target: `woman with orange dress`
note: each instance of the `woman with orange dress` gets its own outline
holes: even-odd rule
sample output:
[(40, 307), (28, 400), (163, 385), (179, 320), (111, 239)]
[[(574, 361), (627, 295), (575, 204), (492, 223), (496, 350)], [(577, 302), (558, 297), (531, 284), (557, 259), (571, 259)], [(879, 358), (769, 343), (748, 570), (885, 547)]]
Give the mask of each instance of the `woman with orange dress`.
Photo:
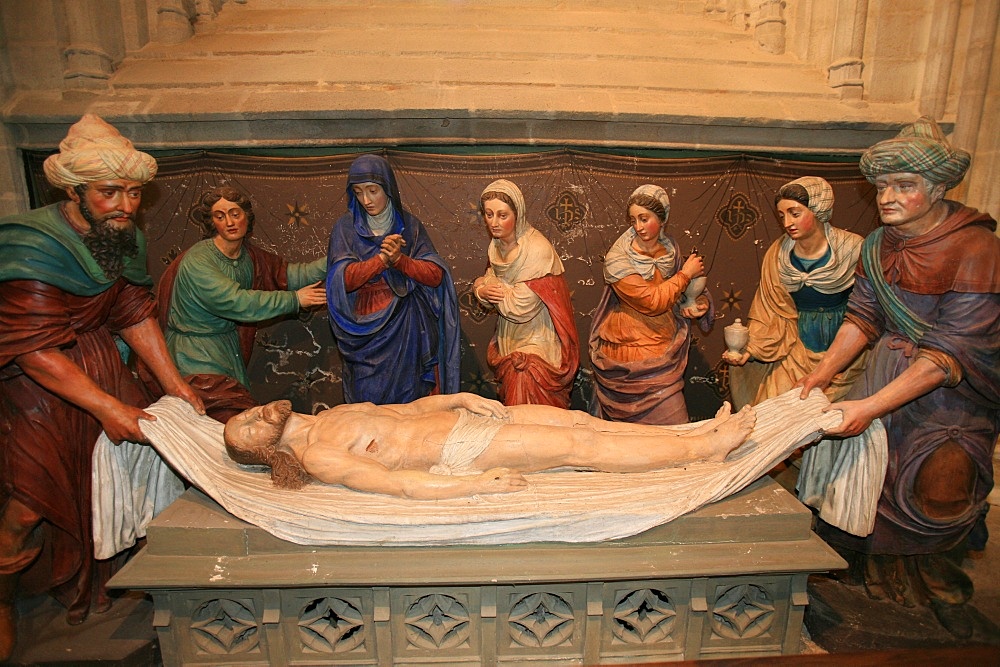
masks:
[(637, 188), (629, 198), (626, 209), (630, 225), (606, 254), (604, 271), (606, 287), (594, 315), (589, 344), (595, 379), (595, 413), (602, 419), (652, 424), (680, 424), (690, 421), (682, 390), (690, 343), (690, 319), (699, 318), (706, 329), (711, 323), (711, 302), (708, 294), (690, 283), (705, 274), (702, 257), (693, 253), (683, 262), (678, 244), (665, 230), (670, 207), (669, 197), (663, 188), (650, 184)]

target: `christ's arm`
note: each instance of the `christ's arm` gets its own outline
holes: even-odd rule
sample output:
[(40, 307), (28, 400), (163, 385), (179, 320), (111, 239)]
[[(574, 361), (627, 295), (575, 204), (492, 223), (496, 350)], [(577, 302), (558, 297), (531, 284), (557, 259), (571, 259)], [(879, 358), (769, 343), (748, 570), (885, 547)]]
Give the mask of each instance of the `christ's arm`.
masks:
[(520, 491), (528, 486), (522, 475), (504, 468), (496, 468), (479, 474), (464, 476), (444, 476), (416, 470), (390, 470), (375, 461), (351, 455), (343, 456), (311, 456), (307, 454), (302, 462), (308, 473), (319, 481), (330, 484), (339, 484), (354, 490), (388, 495), (405, 498), (425, 500), (464, 497), (484, 493), (506, 493)]
[(423, 397), (407, 404), (396, 404), (380, 406), (404, 415), (416, 415), (430, 412), (463, 408), (477, 414), (499, 418), (505, 418), (509, 416), (507, 408), (498, 401), (482, 397), (475, 394), (462, 392), (454, 394), (443, 394)]

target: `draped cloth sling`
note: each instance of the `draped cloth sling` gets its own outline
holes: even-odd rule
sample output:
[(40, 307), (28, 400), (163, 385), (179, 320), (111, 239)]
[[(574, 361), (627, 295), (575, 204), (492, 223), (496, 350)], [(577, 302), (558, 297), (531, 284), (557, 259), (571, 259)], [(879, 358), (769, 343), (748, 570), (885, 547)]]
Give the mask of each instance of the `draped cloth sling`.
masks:
[[(268, 472), (241, 468), (225, 454), (221, 423), (198, 415), (183, 401), (167, 396), (148, 408), (158, 420), (140, 422), (144, 432), (174, 469), (235, 516), (292, 543), (318, 545), (404, 545), (505, 544), (543, 541), (590, 542), (615, 539), (637, 534), (743, 489), (797, 448), (818, 439), (823, 431), (840, 423), (840, 411), (822, 412), (829, 402), (818, 389), (804, 401), (795, 390), (756, 406), (758, 420), (750, 438), (721, 463), (700, 462), (658, 471), (625, 474), (558, 470), (525, 475), (531, 486), (522, 492), (428, 501), (419, 501), (350, 490), (338, 485), (312, 484), (294, 492), (273, 487)], [(141, 517), (144, 508), (159, 507), (165, 503), (133, 497), (132, 490), (95, 482), (95, 516), (111, 517), (116, 504), (141, 509), (132, 514)], [(145, 525), (126, 526), (117, 520), (104, 522), (97, 538), (106, 552), (113, 553), (145, 533)], [(102, 437), (95, 453), (95, 468), (107, 469), (107, 457), (124, 456), (131, 444), (116, 448)], [(666, 433), (684, 433), (699, 424), (660, 427)], [(138, 487), (156, 475), (143, 474)]]

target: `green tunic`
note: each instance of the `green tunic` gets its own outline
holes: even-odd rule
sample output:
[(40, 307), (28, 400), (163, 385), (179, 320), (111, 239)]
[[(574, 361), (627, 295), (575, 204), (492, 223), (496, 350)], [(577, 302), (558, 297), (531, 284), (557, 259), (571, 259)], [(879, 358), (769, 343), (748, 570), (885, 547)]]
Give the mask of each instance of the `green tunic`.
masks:
[(257, 322), (297, 313), (299, 306), (295, 290), (323, 279), (326, 272), (326, 257), (308, 263), (287, 264), (288, 291), (265, 291), (253, 289), (253, 264), (244, 246), (237, 260), (226, 257), (210, 238), (197, 243), (185, 253), (178, 270), (169, 307), (168, 324), (165, 334), (168, 349), (182, 375), (210, 374), (230, 376), (249, 389), (249, 381), (240, 348), (237, 324)]

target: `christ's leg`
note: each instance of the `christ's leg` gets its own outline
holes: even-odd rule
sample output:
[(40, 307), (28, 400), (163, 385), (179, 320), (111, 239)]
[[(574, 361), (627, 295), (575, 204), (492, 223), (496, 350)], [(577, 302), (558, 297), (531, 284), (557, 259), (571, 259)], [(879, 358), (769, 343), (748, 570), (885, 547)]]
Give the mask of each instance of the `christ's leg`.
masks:
[(727, 400), (720, 408), (713, 419), (709, 420), (693, 429), (682, 426), (642, 424), (638, 423), (608, 421), (600, 419), (582, 411), (565, 409), (542, 405), (517, 405), (508, 407), (514, 423), (589, 429), (599, 432), (622, 435), (652, 435), (658, 437), (665, 435), (698, 435), (710, 432), (731, 417), (731, 406)]
[(731, 416), (731, 405), (728, 401), (724, 401), (722, 405), (717, 412), (714, 418), (706, 421), (697, 427), (687, 431), (686, 435), (699, 435), (710, 432)]
[[(506, 425), (497, 433), (487, 450), (476, 459), (476, 468), (507, 467), (524, 473), (565, 466), (589, 468), (609, 472), (639, 472), (675, 466), (702, 460), (721, 461), (748, 437), (756, 420), (755, 412), (749, 406), (725, 419), (708, 432), (695, 435), (675, 435), (664, 432), (660, 427), (636, 424), (623, 424), (628, 430), (596, 430), (585, 422), (570, 422), (565, 425), (522, 423)], [(593, 420), (602, 426), (616, 423)], [(512, 406), (511, 413), (518, 416), (513, 408), (526, 406)]]

